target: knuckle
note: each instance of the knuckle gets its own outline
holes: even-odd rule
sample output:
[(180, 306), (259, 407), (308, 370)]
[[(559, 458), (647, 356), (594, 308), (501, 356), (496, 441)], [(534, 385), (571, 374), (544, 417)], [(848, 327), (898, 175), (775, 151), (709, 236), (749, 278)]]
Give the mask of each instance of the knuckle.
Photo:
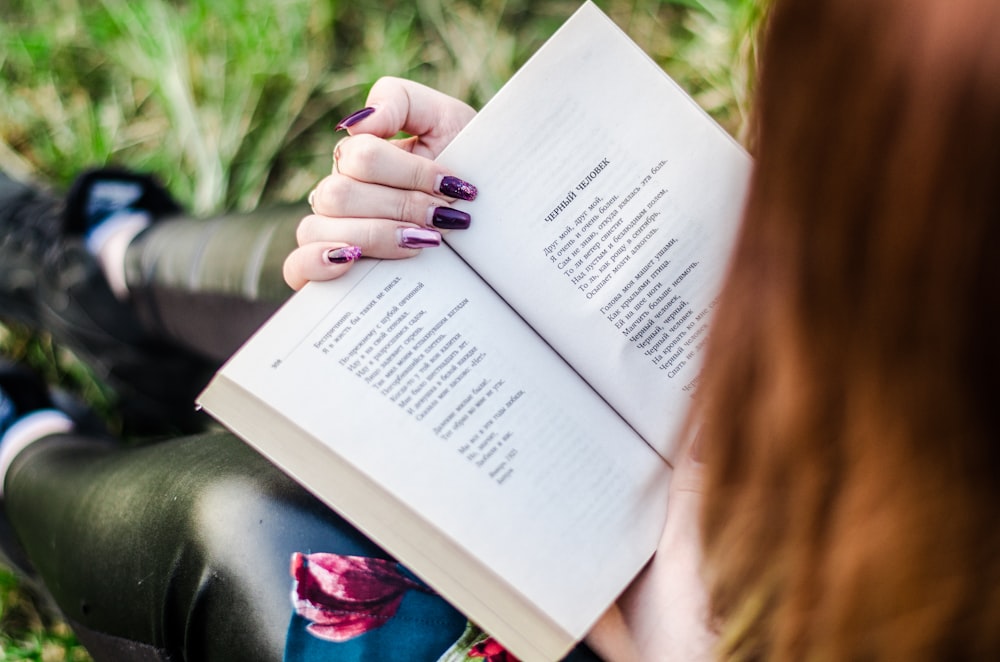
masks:
[(341, 168), (349, 168), (351, 173), (368, 180), (377, 170), (379, 161), (380, 145), (381, 139), (365, 134), (360, 134), (352, 137), (351, 141), (342, 147)]
[(415, 163), (410, 172), (408, 187), (413, 190), (429, 190), (433, 183), (433, 178), (431, 178), (431, 183), (428, 185), (428, 175), (419, 163)]
[(320, 213), (329, 206), (328, 200), (329, 196), (328, 185), (328, 180), (332, 177), (328, 176), (320, 180), (315, 186), (309, 196), (309, 203), (311, 208), (314, 213)]
[(402, 195), (397, 202), (394, 218), (401, 221), (410, 220), (414, 206), (409, 195)]
[(349, 178), (342, 176), (330, 176), (323, 181), (321, 185), (321, 194), (319, 198), (322, 202), (321, 211), (328, 215), (334, 216), (339, 214), (346, 207), (351, 195), (352, 183)]

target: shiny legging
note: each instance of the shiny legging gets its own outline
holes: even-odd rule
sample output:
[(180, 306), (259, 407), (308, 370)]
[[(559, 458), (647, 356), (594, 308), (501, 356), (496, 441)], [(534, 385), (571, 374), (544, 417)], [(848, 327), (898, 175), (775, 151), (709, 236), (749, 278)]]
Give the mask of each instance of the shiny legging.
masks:
[[(7, 476), (4, 508), (32, 565), (87, 648), (97, 660), (142, 660), (275, 661), (283, 659), (292, 615), (289, 564), (293, 552), (322, 552), (388, 558), (384, 552), (231, 434), (219, 431), (137, 445), (125, 445), (72, 434), (47, 437), (18, 455)], [(294, 224), (306, 211), (300, 206), (201, 221), (180, 219), (158, 223), (134, 240), (127, 253), (127, 278), (137, 310), (149, 329), (215, 361), (224, 360), (290, 293), (280, 278), (280, 263), (294, 244)], [(465, 618), (446, 605), (426, 619), (415, 618), (409, 627), (418, 634), (393, 641), (365, 634), (357, 645), (323, 650), (324, 660), (434, 660), (462, 633)], [(572, 659), (595, 659), (581, 647), (572, 653)]]
[(132, 242), (126, 255), (126, 278), (136, 311), (152, 332), (187, 347), (196, 353), (218, 362), (224, 360), (292, 293), (281, 277), (281, 263), (295, 245), (295, 225), (309, 210), (301, 205), (288, 205), (240, 215), (223, 216), (206, 220), (172, 219), (154, 225)]
[(62, 611), (92, 655), (99, 660), (281, 660), (291, 614), (289, 562), (293, 552), (325, 551), (378, 557), (386, 555), (230, 434), (214, 432), (131, 448), (116, 447), (71, 435), (51, 437), (35, 444), (17, 457), (6, 482), (6, 510), (29, 558)]

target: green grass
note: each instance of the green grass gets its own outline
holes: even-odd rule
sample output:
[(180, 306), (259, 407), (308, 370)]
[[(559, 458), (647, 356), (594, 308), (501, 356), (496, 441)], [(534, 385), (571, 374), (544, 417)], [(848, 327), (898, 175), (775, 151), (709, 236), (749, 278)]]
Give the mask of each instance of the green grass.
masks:
[[(65, 186), (81, 168), (114, 161), (158, 173), (194, 213), (253, 208), (265, 200), (300, 198), (329, 167), (333, 123), (362, 104), (368, 86), (381, 74), (411, 77), (481, 106), (577, 5), (576, 0), (421, 0), (411, 3), (342, 3), (335, 0), (184, 0), (56, 0), (44, 3), (10, 0), (0, 30), (0, 105), (0, 168)], [(747, 78), (758, 8), (752, 0), (610, 1), (600, 3), (635, 39), (733, 133), (739, 136), (745, 121)]]
[(42, 603), (41, 598), (21, 584), (10, 573), (4, 572), (0, 574), (0, 607), (2, 614), (3, 633), (0, 637), (0, 660), (8, 661), (27, 660), (82, 662), (90, 659), (86, 652), (77, 642), (71, 630), (57, 619), (38, 606)]
[[(83, 168), (112, 163), (156, 173), (189, 210), (198, 215), (302, 198), (329, 169), (336, 120), (363, 106), (367, 89), (381, 74), (413, 78), (481, 106), (579, 4), (577, 0), (437, 0), (358, 2), (318, 0), (6, 0), (0, 32), (0, 169), (23, 179), (62, 188)], [(735, 137), (744, 140), (761, 0), (606, 0), (598, 3)], [(84, 654), (65, 627), (44, 615), (8, 572), (0, 570), (0, 660), (77, 660)], [(42, 336), (22, 329), (0, 327), (0, 350), (42, 368), (48, 379), (80, 393), (111, 419), (115, 416), (106, 391), (74, 358)]]

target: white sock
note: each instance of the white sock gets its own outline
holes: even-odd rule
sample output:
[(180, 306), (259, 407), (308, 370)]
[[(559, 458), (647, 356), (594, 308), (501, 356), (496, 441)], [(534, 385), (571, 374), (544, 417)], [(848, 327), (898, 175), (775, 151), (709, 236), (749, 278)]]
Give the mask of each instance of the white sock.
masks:
[(68, 432), (74, 428), (72, 420), (61, 411), (53, 409), (42, 409), (30, 413), (17, 420), (0, 438), (0, 498), (3, 497), (5, 479), (10, 466), (17, 455), (32, 443), (49, 435)]
[(113, 292), (119, 300), (126, 300), (129, 296), (125, 273), (125, 254), (132, 240), (152, 222), (149, 214), (143, 211), (125, 209), (115, 213), (91, 229), (86, 238), (86, 246), (89, 252), (96, 257), (104, 275)]

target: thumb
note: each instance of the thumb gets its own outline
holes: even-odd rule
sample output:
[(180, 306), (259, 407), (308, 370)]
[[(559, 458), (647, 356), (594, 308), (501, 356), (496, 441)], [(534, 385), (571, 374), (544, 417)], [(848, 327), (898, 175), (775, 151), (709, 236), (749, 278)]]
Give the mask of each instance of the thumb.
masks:
[(700, 433), (696, 433), (683, 452), (679, 454), (679, 459), (675, 465), (670, 487), (670, 498), (672, 503), (683, 494), (692, 495), (697, 499), (703, 491), (704, 471), (702, 441)]

